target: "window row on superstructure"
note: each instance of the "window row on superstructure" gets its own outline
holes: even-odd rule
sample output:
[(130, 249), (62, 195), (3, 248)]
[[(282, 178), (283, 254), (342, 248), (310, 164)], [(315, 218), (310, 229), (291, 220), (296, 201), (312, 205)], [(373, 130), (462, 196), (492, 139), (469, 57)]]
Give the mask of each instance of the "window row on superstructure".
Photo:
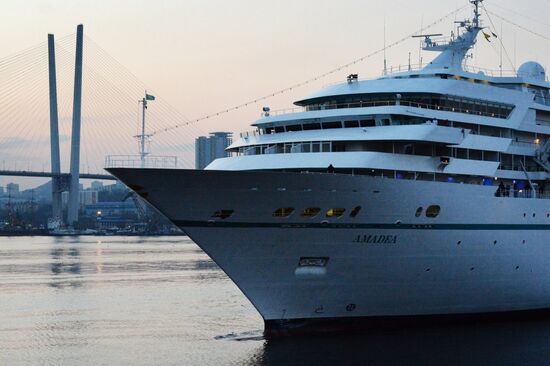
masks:
[(396, 116), (386, 115), (367, 115), (363, 116), (357, 116), (349, 117), (344, 119), (340, 117), (336, 118), (327, 118), (322, 121), (315, 119), (293, 120), (284, 125), (276, 126), (267, 126), (259, 129), (259, 134), (266, 134), (290, 132), (333, 129), (346, 128), (371, 127), (395, 125), (410, 125), (426, 123), (427, 118), (414, 117), (403, 115)]
[(304, 141), (300, 142), (257, 145), (238, 148), (238, 155), (290, 154), (302, 153), (355, 152), (375, 152), (408, 155), (439, 157), (445, 157), (469, 160), (500, 162), (500, 170), (523, 171), (523, 167), (528, 171), (536, 172), (545, 170), (526, 155), (518, 155), (475, 149), (458, 148), (439, 143), (412, 141), (385, 141)]
[(424, 108), (453, 112), (471, 114), (504, 119), (508, 118), (514, 107), (513, 105), (492, 101), (483, 100), (457, 96), (443, 95), (432, 93), (378, 93), (374, 94), (354, 94), (334, 96), (319, 98), (309, 101), (304, 105), (307, 111), (347, 108), (358, 108), (384, 106), (402, 105), (411, 107)]
[[(404, 115), (377, 115), (367, 116), (355, 116), (356, 119), (349, 117), (341, 118), (343, 117), (329, 118), (324, 121), (299, 120), (289, 121), (287, 125), (265, 128), (261, 128), (253, 132), (257, 134), (293, 132), (326, 129), (351, 128), (361, 128), (384, 126), (396, 126), (430, 124), (446, 127), (460, 128), (477, 135), (512, 139), (512, 144), (535, 148), (544, 143), (550, 136), (546, 134), (510, 129), (511, 128), (444, 120), (431, 120), (424, 117), (415, 117)], [(550, 125), (550, 112), (547, 119)], [(541, 126), (542, 122), (537, 120), (537, 124)], [(240, 137), (247, 137), (244, 133)], [(239, 153), (245, 153), (241, 149)]]

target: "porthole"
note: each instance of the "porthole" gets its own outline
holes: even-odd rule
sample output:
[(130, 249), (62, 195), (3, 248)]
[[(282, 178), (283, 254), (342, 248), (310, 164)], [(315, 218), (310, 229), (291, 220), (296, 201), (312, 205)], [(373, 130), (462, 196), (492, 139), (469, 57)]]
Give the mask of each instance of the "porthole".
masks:
[(461, 241), (459, 241), (458, 240), (457, 245), (460, 245), (461, 243)]
[(234, 212), (234, 210), (222, 209), (224, 210), (219, 210), (215, 212), (214, 213), (211, 217), (214, 218), (225, 219), (231, 216)]
[(284, 207), (286, 208), (280, 208), (276, 210), (273, 214), (274, 217), (284, 218), (289, 216), (293, 213), (294, 209), (295, 208), (288, 207)]
[(345, 208), (330, 208), (326, 213), (326, 217), (341, 217), (345, 211)]
[(526, 217), (526, 213), (525, 214), (524, 212), (523, 217)]
[(321, 209), (317, 207), (310, 207), (304, 209), (301, 214), (302, 217), (310, 217), (310, 218), (314, 217), (319, 213)]
[(441, 209), (439, 205), (432, 205), (428, 207), (426, 211), (426, 217), (433, 218), (437, 217), (439, 214)]
[(537, 214), (533, 213), (533, 217), (537, 216), (535, 215)]
[(359, 213), (361, 209), (361, 206), (358, 206), (354, 207), (350, 213), (350, 217), (355, 218)]
[(496, 245), (497, 244), (497, 240), (494, 240), (493, 244)]
[(421, 216), (423, 211), (423, 207), (418, 207), (415, 214), (415, 217), (419, 217)]

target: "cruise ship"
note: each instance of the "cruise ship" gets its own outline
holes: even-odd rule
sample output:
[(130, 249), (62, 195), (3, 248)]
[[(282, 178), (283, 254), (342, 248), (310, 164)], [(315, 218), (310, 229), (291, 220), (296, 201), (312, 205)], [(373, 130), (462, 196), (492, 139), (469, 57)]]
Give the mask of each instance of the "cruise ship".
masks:
[(471, 69), (464, 64), (477, 39), (489, 36), (481, 23), (482, 0), (473, 0), (473, 17), (458, 24), (460, 29), (448, 38), (423, 34), (423, 50), (437, 52), (435, 59), (420, 68), (387, 73), (376, 79), (362, 80), (353, 74), (339, 84), (331, 85), (295, 103), (297, 109), (278, 113), (265, 108), (252, 133), (244, 133), (226, 149), (232, 155), (214, 161), (204, 170), (124, 168), (107, 169), (176, 224), (220, 266), (264, 318), (266, 335), (351, 329), (380, 324), (487, 317), (512, 317), (544, 313), (550, 308), (550, 84), (540, 63), (526, 62), (512, 74)]

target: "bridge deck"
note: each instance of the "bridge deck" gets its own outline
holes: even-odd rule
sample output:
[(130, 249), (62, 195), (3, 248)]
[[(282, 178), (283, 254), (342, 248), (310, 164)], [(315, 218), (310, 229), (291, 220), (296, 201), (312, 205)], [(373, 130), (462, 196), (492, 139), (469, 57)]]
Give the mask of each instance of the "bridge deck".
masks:
[[(7, 176), (30, 177), (44, 177), (65, 176), (69, 176), (69, 173), (54, 174), (50, 172), (45, 172), (23, 171), (18, 171), (0, 170), (0, 176)], [(115, 177), (109, 174), (91, 174), (81, 173), (78, 178), (85, 179), (110, 180), (117, 180)]]

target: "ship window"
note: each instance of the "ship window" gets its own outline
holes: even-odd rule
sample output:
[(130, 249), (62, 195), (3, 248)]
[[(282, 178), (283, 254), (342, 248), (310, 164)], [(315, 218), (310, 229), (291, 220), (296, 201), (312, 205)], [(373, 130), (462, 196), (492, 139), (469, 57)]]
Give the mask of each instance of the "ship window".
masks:
[(316, 142), (312, 143), (312, 152), (320, 152), (320, 144), (319, 142)]
[(432, 205), (428, 207), (426, 211), (426, 217), (433, 218), (437, 217), (439, 214), (441, 209), (439, 205)]
[(337, 122), (327, 122), (322, 124), (323, 129), (328, 129), (341, 128), (342, 126), (341, 122), (339, 121)]
[(301, 131), (302, 129), (302, 125), (298, 125), (300, 124), (296, 125), (292, 125), (286, 126), (286, 130), (289, 131)]
[(423, 207), (418, 207), (415, 214), (416, 217), (420, 217), (421, 216), (423, 211)]
[(303, 126), (303, 130), (316, 130), (321, 128), (320, 125), (320, 123), (311, 123), (307, 124), (304, 124)]
[(275, 127), (275, 133), (280, 133), (285, 132), (285, 130), (283, 126), (278, 126), (280, 127)]
[(310, 267), (326, 267), (327, 264), (329, 259), (328, 257), (301, 257), (298, 264), (299, 267), (309, 266)]
[(224, 209), (222, 210), (218, 210), (210, 217), (215, 218), (225, 219), (229, 217), (233, 214), (234, 210), (230, 210)]
[(350, 213), (350, 217), (355, 218), (359, 213), (361, 209), (361, 206), (356, 206)]
[(345, 211), (345, 208), (330, 208), (326, 213), (326, 217), (341, 217)]
[(320, 208), (316, 207), (309, 207), (311, 208), (306, 208), (302, 211), (301, 216), (304, 217), (314, 217), (320, 212)]
[(290, 216), (294, 210), (294, 208), (286, 207), (284, 208), (280, 208), (275, 211), (274, 210), (273, 216), (276, 217), (284, 218)]
[(345, 121), (344, 124), (346, 128), (360, 127), (359, 126), (359, 121)]
[(360, 122), (360, 126), (363, 127), (374, 127), (375, 125), (375, 120), (361, 120)]
[(322, 152), (330, 152), (331, 143), (329, 142), (323, 142), (322, 145)]

